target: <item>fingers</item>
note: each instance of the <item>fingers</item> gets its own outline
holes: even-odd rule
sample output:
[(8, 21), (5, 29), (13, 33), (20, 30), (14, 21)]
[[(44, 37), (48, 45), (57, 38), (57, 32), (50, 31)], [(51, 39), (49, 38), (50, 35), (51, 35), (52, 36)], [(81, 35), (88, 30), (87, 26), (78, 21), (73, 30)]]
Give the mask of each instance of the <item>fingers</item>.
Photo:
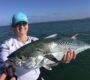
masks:
[(69, 56), (69, 51), (67, 51), (67, 52), (64, 56), (64, 60), (65, 62), (69, 60), (68, 59), (70, 55)]
[(69, 53), (70, 55), (69, 60), (70, 58), (70, 62), (71, 60), (76, 58), (76, 55), (74, 50), (70, 49)]
[(74, 50), (73, 53), (73, 59), (76, 59), (76, 54)]
[(74, 50), (71, 49), (68, 51), (67, 52), (64, 56), (63, 63), (68, 63), (72, 60), (76, 58), (76, 54)]
[(64, 56), (64, 63), (69, 63), (71, 58), (69, 57), (71, 56), (69, 51), (67, 51), (67, 52)]
[(0, 80), (6, 80), (6, 74), (4, 73), (0, 76)]

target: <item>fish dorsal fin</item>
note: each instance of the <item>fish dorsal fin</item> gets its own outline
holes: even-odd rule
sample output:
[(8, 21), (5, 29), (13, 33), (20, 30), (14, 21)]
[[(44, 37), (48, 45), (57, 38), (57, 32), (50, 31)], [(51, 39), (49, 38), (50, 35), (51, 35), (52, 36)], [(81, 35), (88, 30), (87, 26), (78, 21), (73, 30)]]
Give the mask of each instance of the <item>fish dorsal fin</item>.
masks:
[(54, 34), (50, 35), (46, 37), (45, 38), (45, 39), (52, 38), (56, 37), (58, 34)]
[(75, 38), (79, 35), (77, 34), (75, 34), (75, 35), (70, 38), (73, 39), (77, 39)]

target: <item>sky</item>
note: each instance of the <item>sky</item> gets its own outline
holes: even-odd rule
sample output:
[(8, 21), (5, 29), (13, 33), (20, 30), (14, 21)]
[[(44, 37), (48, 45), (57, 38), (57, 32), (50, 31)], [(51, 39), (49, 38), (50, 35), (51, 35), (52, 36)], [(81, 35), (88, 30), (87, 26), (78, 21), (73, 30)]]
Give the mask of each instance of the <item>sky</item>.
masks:
[(3, 25), (7, 25), (11, 24), (12, 18), (13, 15), (18, 12), (24, 12), (28, 17), (29, 22), (31, 23), (40, 22), (55, 21), (60, 20), (64, 20), (77, 19), (86, 18), (90, 17), (90, 0), (0, 0), (0, 26)]

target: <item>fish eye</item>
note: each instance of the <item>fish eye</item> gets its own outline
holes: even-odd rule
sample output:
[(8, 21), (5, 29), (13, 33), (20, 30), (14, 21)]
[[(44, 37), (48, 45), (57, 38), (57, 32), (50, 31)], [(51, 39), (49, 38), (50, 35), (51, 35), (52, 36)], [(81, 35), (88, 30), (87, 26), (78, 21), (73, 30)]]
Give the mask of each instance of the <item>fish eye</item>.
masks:
[(22, 59), (24, 57), (21, 56), (18, 58)]

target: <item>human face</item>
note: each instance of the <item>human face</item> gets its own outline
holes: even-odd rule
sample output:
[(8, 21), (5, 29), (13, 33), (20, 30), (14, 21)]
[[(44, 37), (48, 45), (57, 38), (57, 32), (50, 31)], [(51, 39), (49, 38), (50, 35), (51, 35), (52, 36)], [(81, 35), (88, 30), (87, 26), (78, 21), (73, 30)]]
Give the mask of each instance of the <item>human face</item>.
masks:
[(27, 35), (28, 29), (28, 24), (25, 22), (20, 22), (16, 24), (15, 23), (14, 28), (15, 32), (17, 36)]

